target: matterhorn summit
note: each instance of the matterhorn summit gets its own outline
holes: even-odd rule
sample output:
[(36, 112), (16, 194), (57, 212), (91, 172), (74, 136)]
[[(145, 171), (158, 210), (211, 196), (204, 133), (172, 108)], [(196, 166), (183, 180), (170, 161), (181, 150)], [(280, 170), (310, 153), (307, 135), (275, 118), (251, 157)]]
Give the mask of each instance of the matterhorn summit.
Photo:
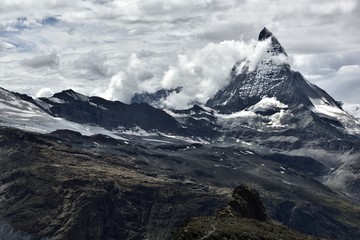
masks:
[(266, 28), (264, 27), (260, 33), (258, 39), (259, 42), (268, 40), (270, 37), (271, 43), (271, 47), (268, 51), (272, 54), (270, 55), (276, 55), (283, 54), (287, 56), (287, 54), (284, 49), (281, 45), (277, 38)]
[(225, 113), (229, 113), (242, 110), (255, 104), (265, 97), (274, 97), (282, 103), (294, 108), (311, 107), (314, 99), (320, 99), (329, 105), (341, 110), (340, 106), (334, 99), (321, 89), (307, 81), (304, 78), (299, 72), (292, 71), (287, 59), (287, 54), (278, 40), (268, 29), (264, 28), (260, 33), (258, 38), (259, 40), (253, 54), (244, 62), (235, 64), (232, 70), (230, 83), (226, 88), (222, 89), (212, 98), (208, 101), (206, 105)]

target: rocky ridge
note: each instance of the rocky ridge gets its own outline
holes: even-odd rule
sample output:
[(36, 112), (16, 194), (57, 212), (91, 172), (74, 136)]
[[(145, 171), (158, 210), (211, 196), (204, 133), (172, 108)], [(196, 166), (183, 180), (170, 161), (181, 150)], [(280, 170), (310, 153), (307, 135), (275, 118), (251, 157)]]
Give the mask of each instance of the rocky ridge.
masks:
[(249, 189), (247, 186), (241, 185), (234, 189), (231, 200), (228, 204), (228, 206), (218, 212), (215, 216), (197, 217), (190, 220), (175, 233), (174, 239), (179, 240), (202, 239), (223, 239), (246, 240), (255, 240), (259, 239), (266, 240), (287, 239), (292, 240), (314, 240), (319, 238), (312, 237), (286, 228), (283, 226), (270, 220), (267, 216), (264, 207), (261, 202), (258, 193), (253, 189)]

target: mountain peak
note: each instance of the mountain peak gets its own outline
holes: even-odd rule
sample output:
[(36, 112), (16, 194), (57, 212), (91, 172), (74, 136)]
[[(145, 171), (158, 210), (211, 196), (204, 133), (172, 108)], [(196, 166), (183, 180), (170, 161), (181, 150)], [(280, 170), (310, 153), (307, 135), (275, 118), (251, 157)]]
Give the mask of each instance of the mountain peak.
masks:
[(284, 54), (286, 57), (287, 55), (287, 54), (283, 47), (281, 45), (277, 38), (275, 37), (271, 31), (270, 31), (265, 27), (264, 27), (259, 34), (258, 41), (264, 41), (269, 38), (271, 38), (271, 47), (268, 51), (271, 55), (275, 55)]
[(258, 38), (258, 41), (262, 41), (265, 40), (270, 37), (273, 36), (272, 32), (270, 32), (265, 26), (261, 31)]
[(59, 93), (55, 93), (53, 96), (53, 97), (65, 100), (69, 100), (73, 101), (74, 100), (81, 101), (85, 102), (88, 101), (88, 97), (71, 89), (66, 89), (68, 90), (63, 90), (63, 91)]

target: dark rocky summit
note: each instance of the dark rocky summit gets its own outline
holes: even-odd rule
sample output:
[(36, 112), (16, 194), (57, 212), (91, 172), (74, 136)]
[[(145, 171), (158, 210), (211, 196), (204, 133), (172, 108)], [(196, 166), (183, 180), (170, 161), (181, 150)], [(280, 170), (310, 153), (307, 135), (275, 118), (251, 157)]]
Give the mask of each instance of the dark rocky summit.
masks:
[(271, 41), (272, 47), (269, 52), (273, 55), (284, 54), (286, 57), (287, 55), (287, 54), (284, 49), (281, 45), (277, 38), (266, 28), (263, 28), (261, 32), (260, 32), (258, 37), (258, 41), (263, 41), (269, 39), (267, 38), (271, 38)]

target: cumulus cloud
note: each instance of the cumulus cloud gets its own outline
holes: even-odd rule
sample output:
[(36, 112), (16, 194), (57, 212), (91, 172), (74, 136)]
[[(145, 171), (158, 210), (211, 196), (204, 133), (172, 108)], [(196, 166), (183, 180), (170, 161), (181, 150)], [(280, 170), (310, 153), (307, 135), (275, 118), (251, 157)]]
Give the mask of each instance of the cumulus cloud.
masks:
[(258, 42), (255, 48), (253, 53), (248, 57), (249, 65), (249, 71), (253, 71), (258, 63), (268, 55), (267, 51), (271, 45), (271, 38), (266, 39), (266, 40)]
[(151, 70), (147, 63), (143, 61), (133, 52), (129, 57), (127, 66), (125, 70), (119, 72), (112, 77), (109, 85), (104, 94), (100, 94), (105, 98), (113, 100), (119, 100), (128, 104), (135, 93), (145, 91), (147, 83), (152, 82), (154, 75)]
[(49, 67), (53, 68), (59, 65), (59, 61), (60, 61), (58, 56), (57, 53), (53, 52), (53, 53), (36, 56), (32, 58), (26, 59), (22, 61), (22, 64), (28, 67), (35, 68)]
[(35, 97), (37, 98), (44, 97), (50, 97), (54, 95), (54, 92), (49, 88), (42, 88), (37, 92)]
[(232, 68), (236, 62), (243, 61), (253, 52), (254, 46), (254, 42), (248, 43), (241, 41), (226, 41), (219, 43), (211, 43), (200, 49), (190, 54), (183, 55), (179, 55), (177, 64), (174, 66), (170, 66), (169, 70), (165, 72), (162, 82), (162, 87), (167, 88), (174, 88), (182, 85), (182, 90), (178, 93), (174, 92), (164, 102), (168, 107), (185, 108), (194, 103), (204, 103), (220, 89), (227, 85), (230, 82), (228, 77)]

